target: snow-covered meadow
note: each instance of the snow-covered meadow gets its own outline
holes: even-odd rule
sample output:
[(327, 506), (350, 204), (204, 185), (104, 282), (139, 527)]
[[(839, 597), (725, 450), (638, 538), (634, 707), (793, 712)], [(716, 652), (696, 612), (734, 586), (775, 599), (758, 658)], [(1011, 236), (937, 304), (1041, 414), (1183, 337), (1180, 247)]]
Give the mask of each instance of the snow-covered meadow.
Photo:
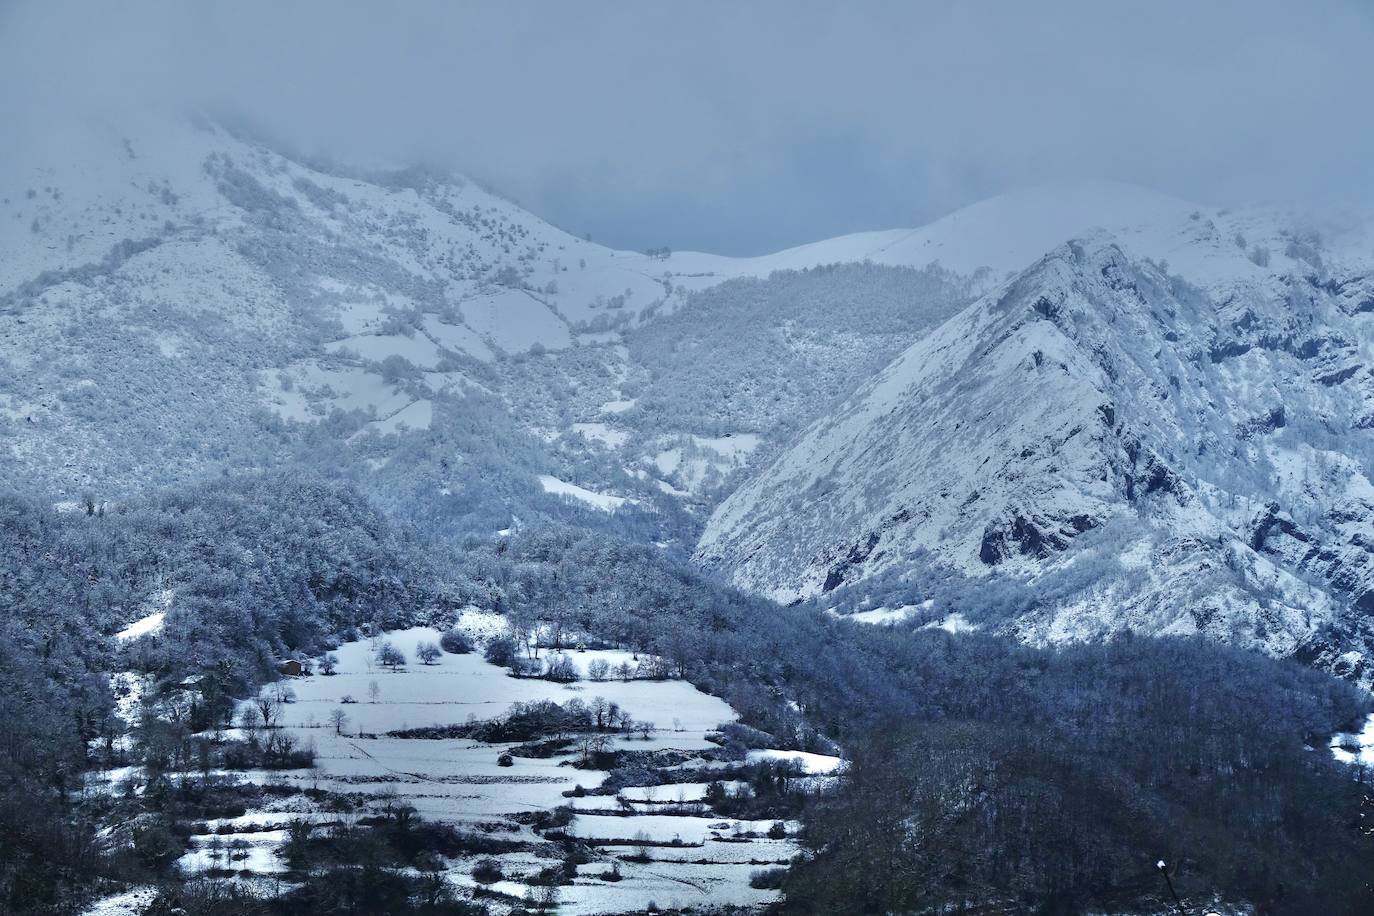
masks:
[(1360, 733), (1347, 733), (1334, 736), (1330, 742), (1331, 752), (1336, 759), (1342, 762), (1374, 768), (1374, 714), (1366, 720)]
[[(261, 696), (279, 699), (268, 727), (255, 720), (253, 701), (243, 701), (231, 738), (285, 734), (316, 754), (313, 769), (222, 771), (211, 775), (265, 784), (273, 789), (262, 810), (199, 823), (179, 864), (181, 871), (289, 881), (281, 850), (293, 822), (309, 821), (317, 833), (398, 804), (412, 806), (420, 817), (522, 843), (521, 850), (445, 861), (447, 880), (497, 908), (549, 892), (528, 880), (563, 861), (551, 838), (564, 835), (594, 851), (592, 861), (579, 865), (574, 883), (556, 888), (559, 913), (592, 914), (643, 911), (651, 902), (661, 907), (718, 905), (761, 906), (776, 898), (775, 890), (751, 887), (750, 876), (761, 868), (784, 867), (797, 852), (796, 823), (714, 816), (705, 801), (709, 783), (701, 781), (627, 786), (612, 794), (597, 794), (607, 772), (575, 766), (585, 752), (579, 741), (552, 757), (506, 756), (515, 746), (464, 737), (393, 737), (389, 733), (410, 729), (467, 725), (500, 717), (514, 704), (540, 701), (618, 704), (637, 724), (631, 729), (604, 736), (605, 750), (667, 752), (673, 764), (655, 768), (664, 780), (715, 768), (724, 773), (720, 784), (731, 794), (748, 793), (748, 784), (731, 778), (714, 731), (738, 717), (728, 704), (680, 680), (590, 680), (592, 662), (603, 661), (610, 670), (643, 659), (619, 650), (568, 651), (581, 679), (571, 683), (516, 677), (475, 653), (443, 653), (426, 665), (417, 649), (442, 639), (436, 628), (414, 627), (344, 644), (334, 651), (334, 670), (285, 679), (265, 687)], [(737, 765), (764, 759), (795, 759), (809, 773), (832, 773), (839, 760), (784, 751), (755, 751)], [(503, 619), (491, 614), (468, 613), (459, 624), (478, 646), (501, 632)], [(347, 797), (360, 807), (350, 814), (330, 813), (311, 800), (318, 791)], [(502, 879), (482, 884), (472, 873), (478, 859), (494, 859), (501, 865)], [(530, 826), (531, 814), (570, 810), (552, 834)], [(138, 784), (137, 767), (106, 773), (105, 785)], [(377, 657), (385, 644), (405, 655), (405, 665), (384, 666)]]

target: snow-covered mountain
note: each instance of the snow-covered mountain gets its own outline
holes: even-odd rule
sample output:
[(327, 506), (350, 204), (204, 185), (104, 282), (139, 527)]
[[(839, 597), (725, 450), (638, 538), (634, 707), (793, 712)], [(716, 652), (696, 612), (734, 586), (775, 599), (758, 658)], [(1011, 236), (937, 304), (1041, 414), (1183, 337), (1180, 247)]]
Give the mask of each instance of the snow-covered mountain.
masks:
[[(455, 411), (470, 420), (484, 396), (487, 409), (507, 407), (506, 373), (498, 365), (525, 356), (599, 347), (605, 371), (624, 373), (619, 333), (656, 313), (671, 314), (691, 291), (771, 270), (769, 261), (615, 251), (565, 233), (465, 178), (412, 171), (374, 172), (311, 164), (202, 120), (151, 118), (114, 127), (81, 123), (57, 134), (47, 148), (27, 148), (28, 163), (7, 160), (0, 202), (0, 455), (12, 462), (13, 475), (64, 495), (179, 479), (218, 468), (251, 466), (283, 449), (283, 430), (325, 429), (326, 438), (357, 443), (360, 458), (379, 468), (411, 434), (453, 425)], [(551, 431), (517, 420), (513, 427), (481, 435), (518, 438), (517, 448), (544, 449)]]
[[(81, 126), (6, 175), (0, 194), (0, 453), (9, 478), (67, 498), (279, 463), (310, 461), (361, 481), (384, 502), (463, 530), (496, 532), (538, 510), (630, 519), (632, 537), (695, 537), (695, 518), (709, 518), (696, 555), (743, 586), (786, 600), (821, 596), (843, 610), (902, 600), (933, 622), (949, 613), (1042, 640), (1101, 636), (1122, 630), (1201, 631), (1285, 653), (1306, 652), (1334, 667), (1363, 640), (1360, 614), (1374, 606), (1371, 330), (1374, 311), (1374, 234), (1366, 223), (1323, 233), (1272, 212), (1221, 212), (1132, 186), (1090, 181), (1043, 186), (980, 202), (919, 229), (859, 233), (756, 258), (614, 251), (569, 234), (461, 177), (319, 165), (203, 121), (154, 119), (113, 128)], [(991, 583), (1024, 596), (986, 606)]]
[(880, 590), (899, 580), (911, 601), (938, 592), (934, 581), (945, 575), (1024, 583), (1029, 600), (1009, 603), (1007, 617), (989, 622), (1037, 641), (1100, 636), (1122, 631), (1201, 632), (1283, 653), (1308, 652), (1336, 667), (1355, 663), (1334, 656), (1362, 643), (1374, 597), (1374, 378), (1369, 369), (1374, 333), (1374, 248), (1361, 231), (1324, 241), (1266, 214), (1230, 214), (1195, 209), (1120, 233), (1097, 232), (1061, 245), (923, 338), (716, 509), (699, 544), (698, 557), (743, 585), (785, 601), (828, 595), (861, 604), (868, 583)]
[[(443, 465), (474, 456), (476, 438), (492, 443), (533, 482), (543, 473), (610, 499), (682, 495), (712, 504), (730, 475), (785, 444), (795, 430), (924, 330), (967, 300), (959, 275), (988, 282), (1071, 233), (1110, 218), (1128, 228), (1187, 206), (1142, 190), (1101, 184), (1040, 189), (962, 211), (922, 230), (858, 234), (758, 258), (614, 251), (563, 232), (468, 180), (413, 171), (371, 172), (309, 163), (206, 121), (149, 117), (116, 127), (78, 123), (7, 161), (0, 198), (0, 440), (15, 477), (65, 496), (165, 482), (349, 443), (348, 457), (376, 472), (415, 452), (414, 437), (432, 435), (419, 451), (437, 457), (430, 493), (458, 489)], [(684, 366), (663, 372), (663, 342), (645, 334), (621, 350), (625, 334), (676, 314), (692, 295), (725, 283), (826, 264), (863, 261), (911, 268), (946, 262), (958, 269), (944, 279), (861, 282), (827, 328), (819, 305), (800, 317), (790, 303), (804, 296), (836, 298), (837, 278), (812, 283), (810, 292), (750, 287), (693, 311), (684, 340), (708, 355), (726, 343), (769, 334), (780, 354), (770, 375), (738, 360), (714, 380), (731, 404), (702, 411), (665, 407), (683, 388)], [(896, 314), (906, 299), (920, 320)]]

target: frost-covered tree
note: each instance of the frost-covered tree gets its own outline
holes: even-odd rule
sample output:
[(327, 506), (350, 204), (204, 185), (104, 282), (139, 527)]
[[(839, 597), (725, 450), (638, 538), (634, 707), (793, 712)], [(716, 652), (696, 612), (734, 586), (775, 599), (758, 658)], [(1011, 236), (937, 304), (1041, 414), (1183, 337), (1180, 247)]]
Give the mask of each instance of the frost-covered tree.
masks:
[(389, 641), (383, 641), (376, 651), (376, 660), (379, 665), (394, 672), (407, 664), (406, 656)]

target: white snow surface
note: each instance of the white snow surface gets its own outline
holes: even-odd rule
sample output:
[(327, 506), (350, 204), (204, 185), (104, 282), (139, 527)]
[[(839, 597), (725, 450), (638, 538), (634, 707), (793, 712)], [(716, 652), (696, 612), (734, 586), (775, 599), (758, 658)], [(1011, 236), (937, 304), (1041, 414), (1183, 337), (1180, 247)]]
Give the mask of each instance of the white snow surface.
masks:
[(551, 475), (540, 475), (539, 480), (545, 492), (576, 499), (602, 510), (610, 512), (627, 503), (627, 498), (599, 493), (565, 481)]
[(1331, 739), (1330, 745), (1333, 756), (1342, 762), (1374, 768), (1374, 714), (1366, 720), (1361, 733), (1335, 736)]
[(105, 897), (95, 902), (82, 911), (82, 916), (140, 916), (158, 895), (158, 889), (153, 886), (142, 886)]
[(158, 611), (141, 618), (115, 634), (116, 641), (128, 641), (142, 636), (154, 634), (161, 630), (166, 616), (166, 612)]
[[(922, 338), (716, 507), (698, 544), (697, 560), (728, 573), (736, 584), (783, 601), (812, 598), (881, 573), (934, 561), (973, 578), (996, 573), (1032, 579), (1073, 565), (1082, 548), (1105, 567), (1071, 594), (1001, 627), (1035, 643), (1102, 638), (1127, 627), (1151, 633), (1200, 633), (1285, 656), (1318, 636), (1354, 600), (1374, 601), (1370, 481), (1356, 460), (1374, 416), (1374, 381), (1365, 364), (1374, 339), (1363, 312), (1306, 278), (1283, 277), (1250, 261), (1238, 244), (1203, 215), (1185, 220), (1193, 233), (1210, 238), (1195, 274), (1211, 291), (1185, 287), (1127, 249), (1121, 237), (1100, 234), (1058, 248)], [(1314, 415), (1350, 438), (1347, 446), (1313, 450), (1302, 430)], [(1316, 646), (1334, 669), (1349, 645)], [(1295, 310), (1308, 330), (1294, 332)]]
[(808, 752), (770, 749), (749, 750), (746, 758), (751, 761), (768, 760), (785, 761), (800, 765), (808, 775), (828, 775), (842, 770), (843, 762), (839, 757)]

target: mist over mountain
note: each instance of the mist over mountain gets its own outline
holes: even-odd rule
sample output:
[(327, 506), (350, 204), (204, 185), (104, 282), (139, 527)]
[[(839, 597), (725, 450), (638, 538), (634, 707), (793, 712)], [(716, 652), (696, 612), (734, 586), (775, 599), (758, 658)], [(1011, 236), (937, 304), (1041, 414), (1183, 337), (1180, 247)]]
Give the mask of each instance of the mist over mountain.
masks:
[(143, 916), (1049, 913), (1369, 913), (1374, 723), (1374, 216), (1361, 100), (1374, 24), (1360, 8), (1116, 12), (1068, 1), (1054, 9), (947, 10), (924, 4), (716, 6), (717, 17), (636, 5), (412, 6), (392, 14), (352, 3), (206, 11), (152, 3), (112, 9), (0, 6), (0, 69), (33, 91), (0, 100), (10, 139), (0, 167), (0, 913)]

